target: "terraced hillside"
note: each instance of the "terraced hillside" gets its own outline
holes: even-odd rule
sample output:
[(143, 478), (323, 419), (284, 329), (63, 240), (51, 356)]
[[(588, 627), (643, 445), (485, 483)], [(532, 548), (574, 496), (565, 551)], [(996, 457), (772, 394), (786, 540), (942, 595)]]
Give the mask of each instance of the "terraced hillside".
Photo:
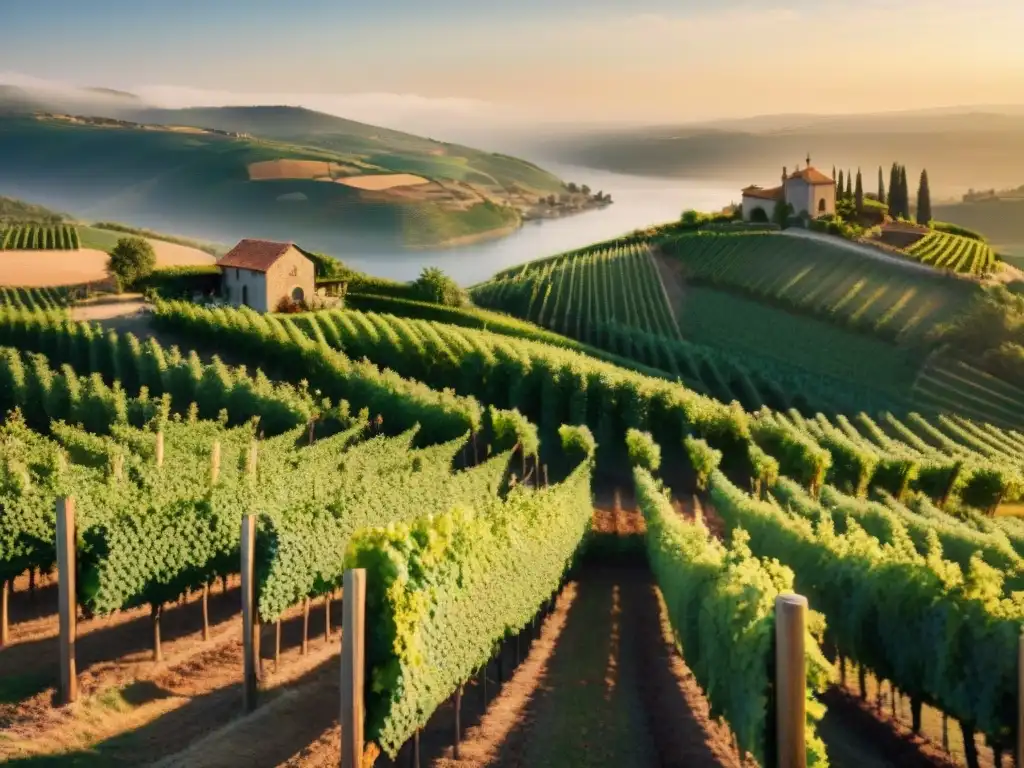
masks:
[(963, 309), (977, 287), (966, 282), (951, 280), (938, 274), (932, 277), (878, 260), (869, 260), (854, 252), (816, 240), (788, 238), (766, 232), (735, 235), (700, 233), (675, 238), (662, 246), (662, 252), (682, 263), (688, 283), (703, 283), (725, 290), (746, 294), (762, 301), (811, 315), (900, 342), (916, 343), (935, 325), (945, 321)]
[(625, 246), (603, 247), (572, 253), (560, 258), (527, 263), (504, 279), (498, 278), (473, 289), (474, 300), (482, 306), (497, 308), (561, 333), (603, 347), (614, 326), (621, 326), (668, 338), (681, 338), (674, 316), (649, 248), (641, 243)]
[(1024, 392), (1008, 383), (962, 361), (947, 360), (940, 357), (932, 360), (922, 369), (915, 382), (913, 392), (914, 400), (946, 412), (963, 414), (972, 418), (1024, 431)]
[(0, 192), (24, 196), (92, 218), (124, 220), (154, 229), (174, 231), (217, 242), (232, 242), (245, 236), (288, 240), (300, 228), (311, 248), (338, 252), (358, 241), (381, 240), (389, 246), (435, 246), (478, 236), (505, 234), (551, 195), (566, 194), (566, 208), (598, 204), (587, 195), (571, 193), (555, 175), (524, 161), (289, 108), (236, 108), (158, 113), (157, 117), (178, 122), (154, 124), (64, 115), (0, 115)]
[(985, 275), (997, 270), (999, 263), (992, 248), (986, 242), (958, 235), (941, 232), (931, 232), (904, 250), (914, 259), (937, 268), (965, 274)]
[[(673, 307), (650, 247), (641, 243), (600, 245), (502, 271), (492, 279), (470, 289), (477, 305), (515, 315), (682, 380), (692, 387), (726, 401), (736, 400), (749, 408), (787, 404), (808, 410), (903, 409), (919, 363), (916, 353), (810, 318), (800, 317), (726, 293), (687, 285), (680, 307)], [(400, 306), (387, 310), (402, 314)]]

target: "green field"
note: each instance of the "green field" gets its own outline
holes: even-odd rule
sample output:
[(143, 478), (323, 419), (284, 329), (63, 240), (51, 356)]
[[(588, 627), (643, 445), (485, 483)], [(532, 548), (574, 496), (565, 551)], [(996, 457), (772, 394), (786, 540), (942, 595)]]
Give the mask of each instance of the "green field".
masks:
[(73, 294), (77, 292), (73, 287), (18, 288), (0, 286), (0, 308), (9, 307), (16, 309), (39, 310), (48, 310), (61, 309), (68, 304)]
[(938, 358), (931, 362), (921, 371), (914, 384), (913, 396), (916, 401), (947, 412), (962, 414), (971, 418), (1024, 431), (1024, 392), (1008, 383), (963, 362)]
[[(246, 236), (287, 239), (300, 229), (311, 248), (336, 251), (354, 243), (376, 239), (388, 245), (425, 247), (511, 228), (521, 222), (521, 209), (539, 196), (562, 190), (562, 181), (530, 163), (403, 134), (371, 136), (337, 134), (307, 135), (304, 124), (278, 130), (286, 139), (152, 129), (130, 124), (90, 123), (9, 115), (0, 116), (0, 162), (4, 169), (0, 192), (17, 189), (18, 194), (92, 218), (131, 220), (155, 229), (185, 232), (201, 239), (227, 242)], [(438, 182), (407, 198), (367, 193), (344, 184), (300, 178), (251, 181), (247, 170), (251, 163), (282, 159), (323, 161), (373, 174), (413, 172)], [(264, 118), (253, 123), (273, 133), (276, 123)], [(198, 120), (211, 111), (193, 114)], [(181, 114), (180, 126), (190, 114)], [(350, 122), (340, 121), (339, 131)]]
[(958, 273), (982, 275), (988, 274), (999, 266), (992, 248), (986, 243), (976, 239), (940, 232), (931, 232), (904, 250), (913, 258), (925, 264)]
[(682, 236), (664, 245), (662, 251), (682, 262), (689, 282), (702, 282), (723, 290), (742, 293), (763, 302), (815, 316), (877, 336), (901, 342), (916, 343), (935, 326), (963, 310), (978, 286), (939, 275), (929, 276), (880, 261), (869, 260), (853, 252), (816, 241), (775, 234), (717, 235), (700, 234)]
[(854, 384), (876, 389), (897, 396), (905, 396), (909, 391), (923, 356), (912, 350), (842, 328), (815, 318), (801, 316), (730, 293), (704, 286), (688, 286), (679, 323), (684, 337), (698, 343), (730, 351), (741, 358), (746, 354), (765, 357)]
[[(751, 410), (764, 405), (814, 412), (890, 408), (902, 411), (916, 371), (917, 356), (881, 340), (871, 339), (812, 318), (801, 317), (730, 294), (694, 287), (685, 288), (679, 324), (649, 247), (639, 242), (622, 245), (602, 245), (506, 270), (470, 290), (476, 304), (509, 313), (683, 381), (692, 388), (727, 402), (735, 400)], [(402, 314), (401, 308), (373, 307)]]
[(79, 235), (75, 227), (63, 224), (56, 225), (36, 224), (12, 224), (4, 228), (0, 226), (0, 250), (76, 250), (81, 247)]
[(472, 289), (474, 300), (481, 305), (496, 308), (585, 342), (605, 346), (607, 333), (604, 326), (609, 324), (627, 326), (646, 333), (678, 339), (679, 332), (650, 251), (646, 245), (635, 245), (600, 247), (571, 254), (559, 259), (528, 263), (507, 277), (500, 277)]

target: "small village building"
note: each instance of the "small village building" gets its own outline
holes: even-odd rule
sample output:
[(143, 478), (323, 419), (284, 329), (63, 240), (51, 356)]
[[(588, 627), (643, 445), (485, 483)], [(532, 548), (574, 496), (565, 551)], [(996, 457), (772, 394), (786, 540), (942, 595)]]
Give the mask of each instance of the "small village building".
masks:
[(800, 216), (805, 214), (810, 218), (818, 218), (835, 213), (836, 193), (834, 180), (812, 166), (808, 155), (806, 167), (790, 173), (783, 167), (780, 186), (769, 188), (752, 185), (742, 190), (742, 213), (744, 221), (773, 221), (777, 204), (784, 202), (792, 206), (793, 215)]
[(222, 292), (225, 299), (234, 306), (247, 306), (259, 312), (275, 312), (284, 303), (298, 303), (311, 301), (315, 294), (315, 265), (294, 244), (252, 239), (243, 239), (216, 263), (222, 274)]

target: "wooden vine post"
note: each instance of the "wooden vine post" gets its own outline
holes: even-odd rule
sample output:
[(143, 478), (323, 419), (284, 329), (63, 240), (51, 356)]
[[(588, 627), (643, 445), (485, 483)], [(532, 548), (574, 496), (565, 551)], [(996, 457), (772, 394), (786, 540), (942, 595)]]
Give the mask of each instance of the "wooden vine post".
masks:
[(461, 735), (461, 706), (463, 690), (463, 686), (460, 684), (456, 691), (454, 707), (454, 734), (453, 757), (456, 761), (460, 759)]
[(256, 518), (253, 514), (242, 517), (241, 530), (241, 586), (243, 633), (243, 704), (246, 712), (251, 712), (256, 708), (258, 691), (257, 662), (257, 647), (255, 633), (254, 576), (255, 528)]
[(310, 609), (310, 598), (306, 596), (303, 603), (303, 631), (301, 649), (301, 655), (304, 656), (308, 655), (308, 633)]
[(77, 699), (77, 679), (75, 643), (77, 631), (76, 570), (76, 539), (75, 502), (73, 498), (68, 497), (56, 500), (56, 549), (58, 574), (60, 687), (60, 704), (69, 704)]
[(364, 745), (364, 701), (366, 569), (349, 569), (344, 572), (344, 589), (340, 684), (341, 688), (340, 718), (341, 732), (341, 768), (361, 768)]
[(806, 768), (806, 701), (805, 697), (806, 681), (805, 639), (808, 603), (805, 597), (793, 594), (778, 596), (775, 601), (776, 723), (777, 765), (787, 768)]
[(162, 467), (164, 462), (164, 434), (162, 430), (157, 433), (156, 438), (155, 455), (156, 467)]
[(332, 595), (329, 591), (325, 596), (325, 641), (329, 643), (331, 635), (331, 601)]

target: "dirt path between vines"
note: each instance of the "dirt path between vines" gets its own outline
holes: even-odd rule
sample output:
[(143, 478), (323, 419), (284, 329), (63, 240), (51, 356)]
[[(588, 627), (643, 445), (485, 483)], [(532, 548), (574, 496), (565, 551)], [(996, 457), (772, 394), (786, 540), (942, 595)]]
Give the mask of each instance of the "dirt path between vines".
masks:
[(560, 631), (547, 646), (543, 664), (524, 668), (521, 683), (530, 690), (519, 707), (492, 707), (479, 727), (469, 732), (463, 759), (455, 762), (449, 754), (434, 764), (436, 768), (512, 768), (569, 766), (617, 766), (643, 768), (650, 766), (741, 766), (728, 729), (709, 718), (707, 705), (692, 676), (672, 647), (658, 593), (645, 566), (589, 566), (582, 570)]
[(665, 294), (668, 301), (670, 311), (680, 337), (683, 338), (682, 327), (680, 320), (685, 299), (685, 282), (682, 265), (678, 260), (666, 256), (656, 247), (651, 247), (650, 252), (655, 265)]
[[(707, 704), (694, 679), (674, 649), (660, 598), (646, 566), (585, 566), (565, 588), (532, 642), (523, 636), (524, 659), (499, 690), (497, 664), (488, 666), (489, 696), (485, 710), (479, 675), (467, 684), (463, 699), (463, 738), (458, 761), (452, 755), (453, 719), (451, 701), (441, 707), (424, 730), (420, 740), (422, 764), (440, 768), (543, 768), (550, 766), (646, 768), (658, 766), (742, 768), (729, 729), (709, 717)], [(234, 765), (315, 768), (337, 765), (341, 736), (334, 716), (338, 699), (337, 667), (333, 660), (304, 686), (289, 691), (253, 715), (233, 723), (160, 765), (211, 768)], [(410, 764), (408, 744), (393, 761), (382, 755), (375, 764), (381, 768)], [(514, 642), (507, 643), (502, 667), (507, 671), (514, 664)], [(281, 758), (287, 745), (292, 745), (288, 758)]]

